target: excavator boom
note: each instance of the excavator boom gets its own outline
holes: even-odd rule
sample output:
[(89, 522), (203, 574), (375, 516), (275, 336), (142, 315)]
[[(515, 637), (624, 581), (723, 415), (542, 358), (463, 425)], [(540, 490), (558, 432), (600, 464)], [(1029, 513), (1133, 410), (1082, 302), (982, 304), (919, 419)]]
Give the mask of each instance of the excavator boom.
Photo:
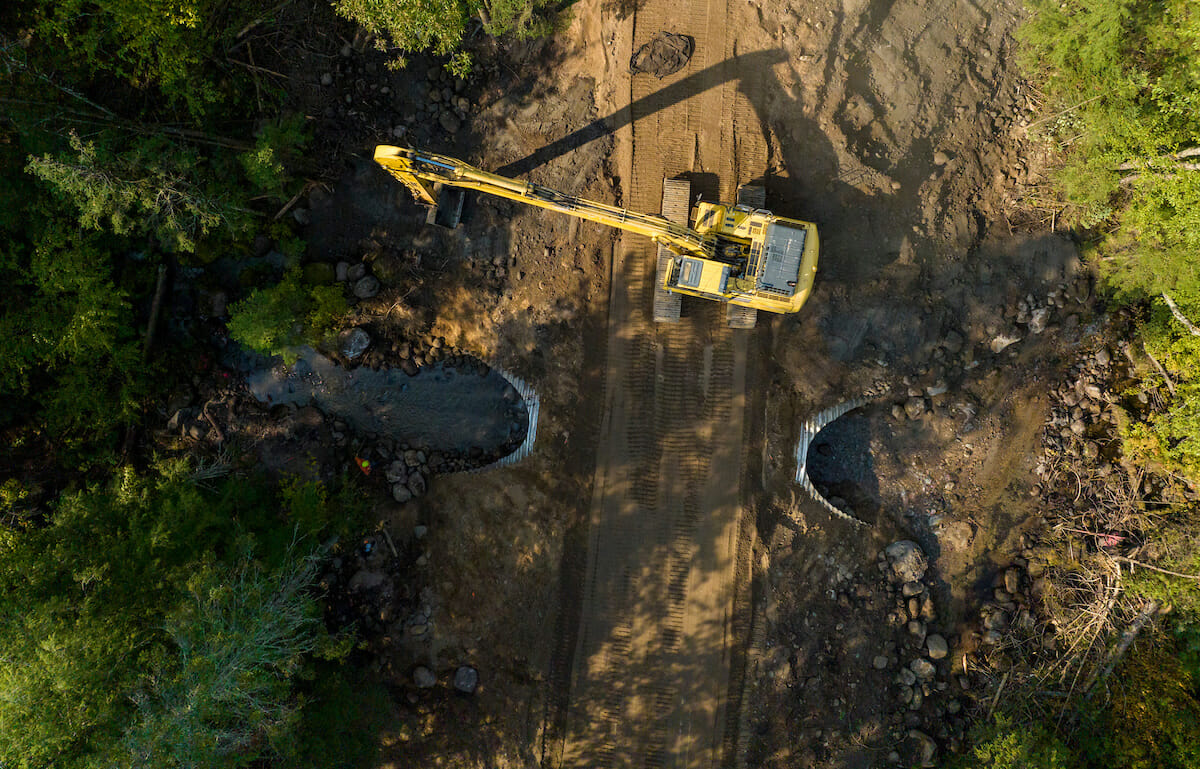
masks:
[(408, 187), (419, 201), (431, 205), (437, 205), (435, 183), (478, 191), (584, 219), (649, 237), (678, 253), (705, 254), (705, 241), (702, 236), (686, 227), (675, 224), (658, 215), (643, 214), (574, 196), (532, 183), (515, 180), (483, 171), (453, 158), (394, 146), (381, 145), (376, 147), (374, 160)]
[[(374, 160), (407, 187), (419, 202), (437, 207), (439, 187), (443, 186), (478, 191), (646, 236), (664, 248), (660, 253), (659, 290), (681, 295), (692, 295), (751, 310), (791, 313), (799, 310), (809, 295), (816, 269), (818, 242), (815, 224), (779, 217), (751, 204), (725, 205), (702, 202), (689, 213), (686, 203), (687, 191), (682, 194), (682, 208), (668, 217), (635, 212), (480, 170), (455, 158), (382, 144), (374, 152)], [(670, 180), (663, 188), (683, 183)]]

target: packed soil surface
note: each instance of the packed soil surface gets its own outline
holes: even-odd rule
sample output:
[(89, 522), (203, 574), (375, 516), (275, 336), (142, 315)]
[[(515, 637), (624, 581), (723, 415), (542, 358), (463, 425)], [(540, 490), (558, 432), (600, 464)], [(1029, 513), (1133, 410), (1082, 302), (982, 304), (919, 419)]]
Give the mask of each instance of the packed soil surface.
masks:
[[(483, 46), (473, 76), (459, 82), (420, 57), (398, 72), (363, 37), (324, 18), (330, 33), (307, 38), (286, 71), (295, 105), (313, 120), (318, 181), (289, 213), (303, 226), (309, 263), (361, 265), (379, 290), (345, 282), (356, 296), (353, 323), (372, 336), (368, 352), (345, 367), (421, 367), (466, 354), (527, 380), (541, 398), (538, 438), (530, 456), (514, 466), (477, 473), (448, 472), (497, 459), (476, 446), (452, 466), (431, 466), (417, 431), (384, 436), (308, 406), (230, 410), (228, 432), (258, 443), (262, 461), (282, 473), (306, 462), (328, 477), (363, 454), (428, 478), (428, 493), (393, 495), (378, 473), (362, 481), (380, 528), (330, 569), (332, 625), (358, 624), (371, 667), (392, 692), (383, 766), (676, 766), (862, 767), (936, 762), (958, 747), (979, 703), (962, 654), (974, 648), (977, 608), (1039, 520), (1033, 489), (1050, 391), (1098, 338), (1091, 290), (1072, 243), (1024, 201), (1041, 180), (1039, 148), (1026, 131), (1036, 106), (1014, 67), (1018, 0), (855, 0), (761, 3), (754, 0), (580, 0), (565, 31), (543, 42)], [(656, 326), (649, 317), (655, 253), (647, 240), (501, 200), (469, 195), (461, 227), (434, 228), (402, 187), (369, 160), (375, 143), (408, 143), (580, 196), (657, 214), (665, 177), (691, 180), (693, 194), (730, 202), (741, 182), (764, 183), (773, 212), (817, 223), (823, 244), (816, 288), (798, 315), (760, 317), (754, 331), (728, 329), (723, 306), (685, 299), (681, 323)], [(822, 410), (860, 396), (867, 404), (831, 424), (810, 446), (810, 480), (845, 517), (834, 516), (794, 481), (799, 425)], [(686, 65), (659, 76), (628, 71), (631, 55), (660, 31), (689, 36), (695, 46)], [(880, 552), (897, 540), (915, 541), (929, 567), (910, 579)]]

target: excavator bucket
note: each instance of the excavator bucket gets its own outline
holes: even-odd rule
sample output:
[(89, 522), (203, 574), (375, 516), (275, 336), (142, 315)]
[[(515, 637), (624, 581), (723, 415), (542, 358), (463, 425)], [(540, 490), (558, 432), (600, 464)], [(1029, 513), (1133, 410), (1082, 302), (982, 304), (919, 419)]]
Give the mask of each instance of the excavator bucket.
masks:
[(427, 207), (426, 223), (451, 228), (455, 227), (460, 223), (465, 197), (465, 190), (428, 179), (426, 174), (419, 173), (415, 167), (411, 151), (405, 149), (387, 145), (378, 145), (374, 154), (374, 160), (390, 174), (408, 188), (418, 203)]
[(428, 209), (426, 216), (426, 223), (453, 229), (460, 223), (465, 200), (465, 191), (461, 189), (438, 184), (434, 186), (436, 188), (438, 201), (436, 205)]

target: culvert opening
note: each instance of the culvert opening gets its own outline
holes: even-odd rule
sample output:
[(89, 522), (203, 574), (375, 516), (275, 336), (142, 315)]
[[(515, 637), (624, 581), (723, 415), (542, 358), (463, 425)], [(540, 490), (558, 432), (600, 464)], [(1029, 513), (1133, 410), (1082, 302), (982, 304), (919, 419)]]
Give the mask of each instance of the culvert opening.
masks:
[(859, 409), (835, 419), (818, 432), (809, 445), (806, 468), (807, 474), (814, 488), (830, 505), (864, 522), (870, 523), (876, 520), (881, 507), (880, 489), (872, 451), (873, 424), (869, 412)]
[(292, 366), (279, 365), (251, 372), (247, 377), (248, 388), (259, 402), (270, 405), (314, 405), (327, 415), (343, 421), (357, 434), (387, 437), (399, 444), (462, 459), (450, 469), (475, 469), (506, 458), (524, 456), (532, 443), (536, 422), (536, 396), (525, 384), (470, 356), (457, 356), (407, 371), (399, 366), (344, 368), (314, 350), (306, 349)]

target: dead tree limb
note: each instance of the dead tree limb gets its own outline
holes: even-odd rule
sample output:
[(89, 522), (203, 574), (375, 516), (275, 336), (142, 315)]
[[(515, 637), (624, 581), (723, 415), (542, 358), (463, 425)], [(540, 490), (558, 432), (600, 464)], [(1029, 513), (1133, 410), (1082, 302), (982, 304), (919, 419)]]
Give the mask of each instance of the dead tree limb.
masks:
[(1200, 581), (1200, 575), (1187, 574), (1174, 571), (1155, 566), (1123, 556), (1115, 556), (1116, 560), (1130, 564), (1153, 571), (1176, 577)]
[[(218, 443), (224, 443), (226, 436), (218, 423), (208, 408), (215, 402), (209, 399), (202, 407), (202, 413), (212, 427), (216, 435)], [(224, 401), (216, 401), (221, 404)]]
[(1180, 310), (1176, 304), (1168, 294), (1164, 291), (1161, 295), (1171, 311), (1173, 315), (1192, 335), (1200, 337), (1200, 329), (1187, 318)]
[(1158, 601), (1152, 600), (1146, 603), (1142, 610), (1124, 632), (1116, 646), (1108, 656), (1104, 665), (1093, 672), (1084, 688), (1084, 692), (1090, 695), (1093, 686), (1106, 680), (1116, 665), (1128, 650), (1147, 623), (1159, 613), (1160, 605)]
[(158, 323), (161, 312), (162, 302), (165, 292), (168, 274), (168, 268), (165, 263), (158, 266), (156, 287), (152, 302), (149, 319), (143, 343), (143, 361), (149, 361), (152, 353)]
[(1164, 379), (1173, 398), (1176, 393), (1174, 385), (1166, 370), (1162, 365), (1153, 355), (1149, 350), (1144, 341), (1143, 344), (1143, 350), (1151, 362), (1153, 363), (1157, 370)]

